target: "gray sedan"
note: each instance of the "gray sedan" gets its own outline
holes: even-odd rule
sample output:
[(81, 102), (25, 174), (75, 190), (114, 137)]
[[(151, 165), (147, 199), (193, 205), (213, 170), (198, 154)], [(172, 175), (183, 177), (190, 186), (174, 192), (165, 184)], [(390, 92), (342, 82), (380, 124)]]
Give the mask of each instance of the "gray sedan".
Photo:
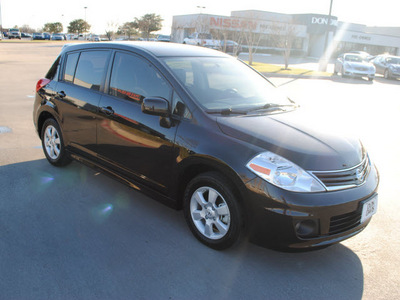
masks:
[(346, 53), (339, 56), (336, 60), (334, 70), (334, 74), (340, 73), (344, 77), (367, 77), (371, 82), (375, 78), (375, 74), (376, 70), (373, 64), (367, 60), (364, 56), (358, 54), (350, 53)]
[(396, 56), (382, 55), (378, 55), (373, 61), (374, 66), (375, 65), (376, 69), (376, 73), (384, 75), (385, 79), (400, 78), (400, 57)]

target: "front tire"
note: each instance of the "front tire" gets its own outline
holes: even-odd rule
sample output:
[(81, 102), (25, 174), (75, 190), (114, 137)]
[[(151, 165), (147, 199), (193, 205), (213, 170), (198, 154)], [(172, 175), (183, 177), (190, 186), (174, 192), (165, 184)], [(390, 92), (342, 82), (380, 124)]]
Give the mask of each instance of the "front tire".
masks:
[(42, 147), (45, 155), (47, 159), (52, 165), (57, 166), (64, 166), (71, 162), (70, 158), (67, 154), (65, 150), (64, 142), (61, 130), (58, 124), (55, 120), (50, 118), (45, 121), (43, 125), (41, 133)]
[(243, 224), (243, 219), (240, 206), (237, 197), (233, 191), (232, 184), (220, 174), (216, 172), (209, 172), (199, 175), (190, 181), (185, 191), (184, 198), (184, 213), (187, 224), (196, 238), (201, 242), (211, 248), (218, 250), (227, 249), (237, 242), (242, 232)]

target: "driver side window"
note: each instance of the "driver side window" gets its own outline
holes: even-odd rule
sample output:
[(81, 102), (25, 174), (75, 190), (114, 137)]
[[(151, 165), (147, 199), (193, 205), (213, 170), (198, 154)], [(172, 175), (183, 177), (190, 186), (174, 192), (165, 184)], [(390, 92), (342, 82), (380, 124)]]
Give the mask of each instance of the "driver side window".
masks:
[(116, 52), (114, 59), (110, 83), (109, 94), (123, 99), (141, 103), (145, 97), (161, 97), (171, 102), (172, 89), (170, 86), (156, 69), (146, 61), (136, 56), (125, 53)]

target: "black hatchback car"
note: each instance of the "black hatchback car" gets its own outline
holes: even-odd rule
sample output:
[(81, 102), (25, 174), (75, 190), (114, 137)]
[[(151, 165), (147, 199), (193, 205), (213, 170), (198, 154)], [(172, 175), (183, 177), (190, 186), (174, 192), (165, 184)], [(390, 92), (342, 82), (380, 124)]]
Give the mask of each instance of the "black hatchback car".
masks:
[(56, 167), (66, 165), (72, 158), (100, 170), (177, 209), (182, 209), (189, 227), (198, 240), (215, 249), (225, 249), (244, 237), (263, 246), (290, 248), (307, 248), (320, 247), (339, 242), (358, 233), (366, 227), (377, 208), (378, 173), (360, 141), (320, 131), (303, 120), (301, 109), (292, 101), (280, 95), (268, 80), (241, 61), (218, 51), (193, 46), (152, 42), (124, 42), (114, 43), (78, 44), (65, 46), (45, 77), (37, 82), (33, 117), (47, 160)]

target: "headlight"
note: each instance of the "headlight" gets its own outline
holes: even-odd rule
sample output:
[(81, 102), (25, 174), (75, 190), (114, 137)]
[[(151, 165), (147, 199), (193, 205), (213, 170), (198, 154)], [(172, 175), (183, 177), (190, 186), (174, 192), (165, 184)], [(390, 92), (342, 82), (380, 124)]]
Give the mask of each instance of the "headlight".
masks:
[(246, 166), (250, 170), (254, 173), (268, 182), (283, 189), (296, 192), (322, 192), (326, 191), (325, 189), (317, 180), (304, 170), (290, 161), (278, 155), (271, 152), (263, 152), (252, 159)]

